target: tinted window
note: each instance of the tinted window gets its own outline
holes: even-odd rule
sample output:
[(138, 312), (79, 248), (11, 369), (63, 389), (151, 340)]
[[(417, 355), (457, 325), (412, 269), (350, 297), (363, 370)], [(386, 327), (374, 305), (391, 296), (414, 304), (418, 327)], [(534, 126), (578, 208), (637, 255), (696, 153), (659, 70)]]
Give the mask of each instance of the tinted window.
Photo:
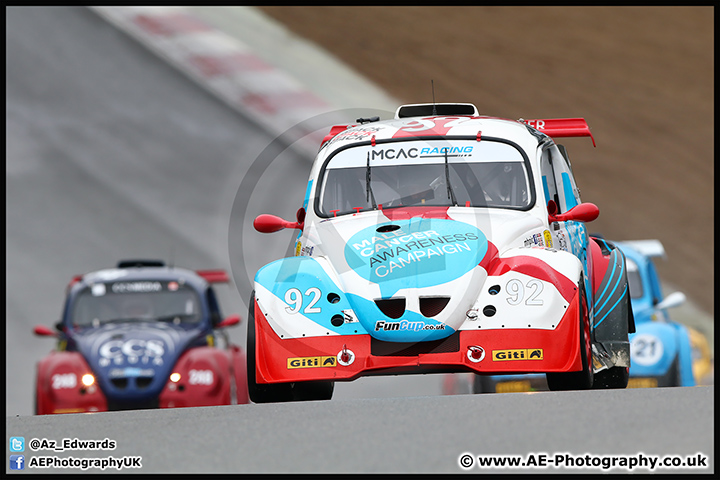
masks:
[(202, 319), (198, 294), (191, 288), (178, 282), (154, 281), (127, 282), (99, 283), (88, 287), (77, 295), (72, 309), (71, 323), (78, 326), (98, 326), (103, 323), (129, 321), (164, 321), (176, 323), (197, 323)]

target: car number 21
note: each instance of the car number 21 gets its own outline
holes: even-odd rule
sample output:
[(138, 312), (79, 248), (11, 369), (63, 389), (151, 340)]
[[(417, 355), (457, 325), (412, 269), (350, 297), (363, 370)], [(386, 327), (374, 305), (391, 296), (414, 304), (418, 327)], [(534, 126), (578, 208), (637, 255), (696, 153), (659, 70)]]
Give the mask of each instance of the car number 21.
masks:
[[(307, 303), (303, 301), (303, 295), (300, 290), (296, 288), (292, 288), (286, 291), (285, 298), (285, 302), (289, 305), (284, 309), (290, 314), (295, 314), (301, 311), (306, 314), (318, 313), (322, 312), (320, 307), (315, 307), (315, 304), (321, 299), (321, 293), (320, 288), (312, 287), (307, 289), (304, 295), (307, 299)], [(305, 304), (305, 308), (303, 310), (303, 304)]]

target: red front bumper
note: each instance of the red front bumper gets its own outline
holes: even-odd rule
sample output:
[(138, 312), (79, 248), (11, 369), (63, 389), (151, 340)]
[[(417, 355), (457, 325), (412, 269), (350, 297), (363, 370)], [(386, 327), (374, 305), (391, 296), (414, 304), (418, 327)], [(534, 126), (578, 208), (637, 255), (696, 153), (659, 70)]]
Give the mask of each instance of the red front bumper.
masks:
[[(577, 294), (570, 303), (562, 319), (554, 330), (528, 329), (486, 330), (462, 330), (442, 341), (411, 344), (401, 344), (376, 341), (368, 334), (341, 336), (314, 337), (298, 339), (281, 339), (273, 330), (255, 301), (256, 377), (258, 383), (278, 383), (315, 380), (350, 381), (362, 376), (393, 374), (472, 371), (478, 373), (491, 374), (565, 372), (581, 370), (578, 298)], [(480, 347), (483, 351), (472, 355), (471, 347)]]

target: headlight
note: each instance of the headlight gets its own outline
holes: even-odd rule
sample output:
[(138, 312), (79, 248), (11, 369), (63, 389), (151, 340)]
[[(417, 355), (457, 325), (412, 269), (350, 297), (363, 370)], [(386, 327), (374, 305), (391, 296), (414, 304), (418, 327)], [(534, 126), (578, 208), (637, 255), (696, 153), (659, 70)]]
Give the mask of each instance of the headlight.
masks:
[(94, 384), (95, 380), (93, 375), (91, 374), (85, 374), (84, 376), (83, 374), (81, 381), (84, 386), (88, 387)]

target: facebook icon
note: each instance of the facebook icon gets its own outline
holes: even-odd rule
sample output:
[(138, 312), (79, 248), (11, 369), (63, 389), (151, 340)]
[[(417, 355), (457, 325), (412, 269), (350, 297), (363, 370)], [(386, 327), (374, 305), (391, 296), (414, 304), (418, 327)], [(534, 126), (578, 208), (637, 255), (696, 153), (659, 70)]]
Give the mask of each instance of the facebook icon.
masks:
[(24, 455), (11, 455), (9, 461), (10, 459), (10, 462), (9, 466), (11, 470), (23, 470), (24, 468)]

